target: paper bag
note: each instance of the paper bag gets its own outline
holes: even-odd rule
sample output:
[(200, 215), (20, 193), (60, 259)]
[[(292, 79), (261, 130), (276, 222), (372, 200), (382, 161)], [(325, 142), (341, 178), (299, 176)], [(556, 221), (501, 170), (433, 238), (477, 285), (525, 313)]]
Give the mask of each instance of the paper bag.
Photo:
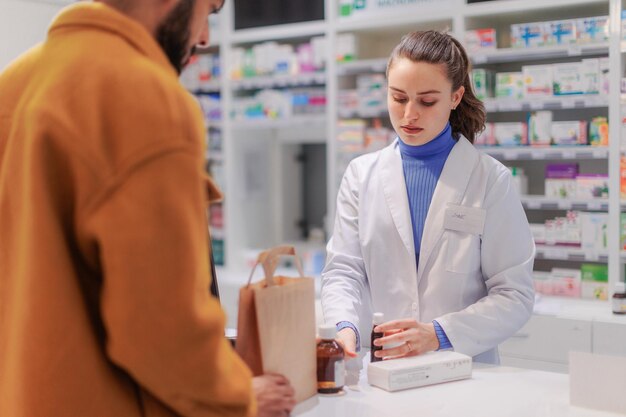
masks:
[[(316, 363), (315, 294), (313, 278), (304, 278), (301, 265), (292, 246), (280, 246), (261, 253), (252, 271), (247, 285), (240, 288), (236, 350), (252, 371), (255, 376), (267, 373), (279, 373), (288, 378), (295, 391), (295, 398), (298, 403), (316, 394)], [(281, 255), (293, 255), (301, 278), (294, 278), (273, 275)], [(265, 275), (264, 279), (256, 283), (250, 283), (257, 265), (262, 264)]]

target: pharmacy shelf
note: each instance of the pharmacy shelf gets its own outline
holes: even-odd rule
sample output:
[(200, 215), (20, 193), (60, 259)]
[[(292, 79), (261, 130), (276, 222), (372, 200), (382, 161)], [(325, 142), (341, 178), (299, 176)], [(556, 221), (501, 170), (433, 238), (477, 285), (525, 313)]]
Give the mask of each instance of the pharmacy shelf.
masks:
[(560, 260), (579, 262), (597, 262), (604, 263), (608, 262), (608, 251), (596, 251), (587, 249), (563, 247), (544, 245), (536, 245), (536, 252), (535, 259)]
[[(589, 199), (585, 200), (581, 199), (559, 199), (536, 195), (524, 195), (520, 198), (525, 209), (542, 210), (569, 210), (592, 211), (608, 211), (608, 199)], [(626, 208), (626, 204), (622, 206)]]
[(377, 118), (388, 117), (388, 113), (387, 110), (380, 110), (362, 111), (346, 109), (338, 109), (338, 114), (340, 119), (363, 118)]
[(337, 64), (337, 75), (347, 75), (367, 73), (385, 73), (388, 60), (388, 58), (378, 58), (374, 59), (358, 60), (347, 62)]
[(487, 52), (476, 52), (470, 55), (472, 62), (477, 65), (538, 60), (546, 60), (567, 57), (579, 57), (599, 55), (608, 55), (609, 47), (608, 43), (596, 43), (594, 44), (576, 44), (559, 46), (543, 47), (521, 48), (502, 48)]
[(498, 15), (506, 13), (526, 13), (530, 11), (534, 12), (551, 9), (566, 8), (570, 9), (576, 6), (598, 5), (609, 4), (609, 0), (553, 0), (549, 1), (543, 0), (499, 0), (486, 2), (469, 4), (465, 5), (464, 15), (468, 17), (483, 16), (489, 16)]
[(499, 98), (485, 98), (483, 101), (487, 112), (501, 112), (520, 111), (543, 110), (577, 109), (582, 108), (604, 108), (608, 107), (608, 97), (598, 94), (593, 95), (583, 95), (556, 97), (558, 96), (517, 99)]
[(190, 91), (194, 94), (198, 95), (214, 93), (219, 93), (221, 90), (221, 81), (218, 79), (214, 79), (207, 82), (201, 87), (198, 89)]
[[(337, 27), (342, 32), (374, 31), (389, 30), (400, 30), (405, 33), (417, 29), (415, 25), (425, 24), (436, 27), (440, 26), (445, 27), (446, 23), (451, 23), (456, 12), (453, 6), (454, 0), (441, 0), (434, 5), (422, 4), (416, 5), (415, 10), (411, 13), (406, 12), (402, 13), (384, 10), (376, 13), (365, 13), (361, 14), (357, 13), (351, 16), (337, 18)], [(445, 7), (446, 3), (450, 4), (450, 7)]]
[(240, 79), (241, 80), (232, 80), (231, 83), (233, 90), (249, 90), (267, 88), (293, 87), (315, 85), (325, 85), (326, 81), (326, 74), (323, 72), (316, 72), (312, 73), (305, 73), (294, 75), (284, 74), (253, 77)]
[(607, 159), (609, 151), (608, 147), (594, 146), (560, 147), (555, 146), (549, 147), (531, 147), (527, 146), (513, 147), (481, 146), (476, 146), (482, 151), (499, 160), (574, 160), (583, 159), (587, 160), (594, 159)]
[(265, 118), (253, 119), (239, 119), (233, 120), (232, 125), (233, 129), (237, 130), (246, 129), (269, 129), (292, 128), (305, 128), (325, 126), (326, 118), (324, 115), (303, 115), (301, 116), (292, 116), (288, 118), (280, 119), (269, 119)]
[(294, 39), (315, 36), (325, 34), (327, 27), (327, 23), (322, 20), (320, 21), (315, 21), (294, 23), (270, 26), (260, 28), (248, 29), (242, 29), (234, 31), (231, 38), (231, 42), (240, 44), (247, 43), (255, 43), (272, 40)]

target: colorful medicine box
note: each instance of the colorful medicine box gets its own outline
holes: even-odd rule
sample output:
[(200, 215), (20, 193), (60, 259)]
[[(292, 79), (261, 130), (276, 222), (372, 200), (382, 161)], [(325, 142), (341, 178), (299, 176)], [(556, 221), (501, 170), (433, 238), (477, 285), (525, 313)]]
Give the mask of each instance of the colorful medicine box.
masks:
[(600, 43), (608, 41), (609, 37), (609, 20), (608, 16), (597, 16), (595, 17), (589, 17), (577, 19), (577, 28), (576, 30), (578, 43)]
[(587, 145), (587, 121), (564, 121), (554, 122), (551, 123), (551, 145)]
[(524, 97), (528, 98), (541, 97), (551, 97), (553, 94), (553, 65), (531, 65), (529, 66), (523, 66), (522, 70), (524, 86)]
[(520, 146), (528, 144), (527, 131), (527, 127), (526, 123), (520, 122), (501, 122), (499, 123), (494, 123), (494, 139), (496, 145), (505, 146)]
[(468, 52), (475, 52), (492, 51), (497, 48), (496, 39), (496, 29), (492, 28), (486, 28), (484, 29), (467, 30), (465, 34), (465, 46)]
[(546, 22), (546, 30), (545, 45), (568, 45), (577, 41), (577, 23), (575, 19), (569, 20), (562, 20)]
[(496, 81), (495, 96), (499, 98), (505, 98), (522, 99), (524, 96), (524, 87), (523, 76), (521, 72), (505, 72), (496, 74)]
[(515, 24), (511, 25), (511, 47), (516, 48), (522, 48), (544, 46), (546, 34), (546, 24), (542, 22), (533, 23)]

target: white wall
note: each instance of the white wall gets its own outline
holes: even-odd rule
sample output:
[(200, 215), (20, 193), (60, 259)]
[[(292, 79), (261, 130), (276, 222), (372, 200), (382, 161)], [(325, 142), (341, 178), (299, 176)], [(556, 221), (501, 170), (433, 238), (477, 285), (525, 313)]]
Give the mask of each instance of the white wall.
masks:
[(31, 47), (45, 39), (48, 27), (55, 16), (68, 1), (64, 0), (0, 0), (0, 70), (6, 67), (12, 60)]

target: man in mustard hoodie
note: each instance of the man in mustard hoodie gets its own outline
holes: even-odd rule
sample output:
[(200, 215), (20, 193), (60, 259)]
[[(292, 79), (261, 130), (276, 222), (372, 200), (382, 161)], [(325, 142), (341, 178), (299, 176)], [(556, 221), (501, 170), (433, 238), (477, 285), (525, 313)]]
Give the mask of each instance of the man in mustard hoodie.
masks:
[(182, 89), (176, 77), (195, 44), (208, 42), (207, 15), (220, 9), (224, 0), (104, 0), (90, 3), (81, 2), (64, 10), (53, 22), (46, 41), (16, 60), (0, 76), (0, 417), (82, 417), (187, 416), (192, 417), (256, 415), (258, 403), (259, 415), (287, 415), (293, 406), (293, 392), (285, 378), (273, 375), (256, 379), (253, 386), (250, 373), (223, 336), (225, 318), (217, 300), (207, 292), (211, 281), (205, 207), (207, 189), (203, 173), (203, 118), (194, 100)]

